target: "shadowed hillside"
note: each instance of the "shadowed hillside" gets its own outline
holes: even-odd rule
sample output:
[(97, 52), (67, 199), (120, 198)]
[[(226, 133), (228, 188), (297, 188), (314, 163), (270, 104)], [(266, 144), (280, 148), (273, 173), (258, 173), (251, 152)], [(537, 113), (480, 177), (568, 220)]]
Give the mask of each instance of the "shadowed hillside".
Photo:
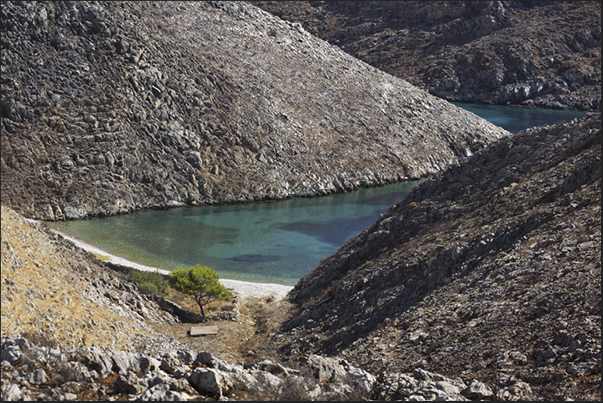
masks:
[(421, 184), (402, 201), (392, 206), (375, 224), (351, 240), (301, 280), (290, 293), (290, 300), (301, 310), (287, 322), (277, 340), (288, 341), (281, 351), (294, 357), (309, 352), (341, 356), (374, 373), (408, 372), (417, 367), (469, 380), (474, 378), (503, 387), (522, 380), (547, 399), (558, 399), (558, 393), (567, 393), (575, 399), (600, 394), (600, 382), (601, 256), (601, 114), (570, 122), (535, 128), (504, 139), (474, 155), (471, 159)]

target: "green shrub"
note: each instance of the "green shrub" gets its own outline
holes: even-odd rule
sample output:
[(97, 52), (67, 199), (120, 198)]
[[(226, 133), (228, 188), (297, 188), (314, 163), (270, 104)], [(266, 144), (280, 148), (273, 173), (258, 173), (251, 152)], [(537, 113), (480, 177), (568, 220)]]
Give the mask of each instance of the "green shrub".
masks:
[(205, 316), (203, 307), (209, 303), (213, 299), (225, 300), (230, 298), (230, 294), (226, 288), (219, 282), (219, 277), (217, 273), (209, 267), (198, 264), (193, 267), (187, 269), (183, 268), (172, 271), (169, 278), (169, 285), (177, 290), (193, 296), (199, 306), (202, 316)]
[(164, 295), (168, 286), (168, 279), (162, 274), (158, 272), (148, 272), (144, 271), (132, 270), (129, 276), (132, 280), (136, 282), (138, 287), (139, 291), (145, 294), (155, 294)]

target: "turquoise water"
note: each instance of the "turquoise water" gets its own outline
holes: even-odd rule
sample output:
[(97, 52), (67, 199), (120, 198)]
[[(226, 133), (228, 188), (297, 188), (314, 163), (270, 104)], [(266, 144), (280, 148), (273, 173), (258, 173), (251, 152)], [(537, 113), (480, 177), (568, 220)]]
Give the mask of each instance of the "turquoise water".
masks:
[(498, 126), (502, 127), (512, 133), (516, 133), (522, 130), (532, 127), (555, 123), (561, 121), (568, 121), (586, 116), (588, 112), (580, 111), (545, 109), (511, 106), (502, 106), (452, 102), (454, 104), (475, 114), (485, 119)]
[[(198, 263), (211, 267), (223, 278), (292, 285), (318, 265), (320, 260), (337, 251), (344, 242), (372, 224), (391, 205), (401, 200), (419, 182), (413, 181), (341, 194), (312, 198), (292, 199), (278, 202), (180, 208), (163, 211), (148, 211), (98, 219), (64, 222), (52, 224), (58, 229), (108, 252), (138, 263), (170, 270), (182, 267), (190, 267)], [(584, 116), (584, 112), (455, 103), (460, 106), (512, 132), (531, 127)]]
[(170, 270), (181, 267), (191, 267), (198, 263), (211, 267), (223, 278), (292, 285), (318, 265), (320, 260), (337, 251), (344, 242), (375, 222), (380, 213), (384, 213), (393, 204), (401, 200), (420, 181), (410, 181), (378, 188), (363, 189), (352, 192), (314, 198), (303, 198), (272, 202), (216, 206), (186, 207), (167, 210), (147, 211), (118, 216), (86, 220), (52, 223), (55, 228), (113, 254), (138, 263)]

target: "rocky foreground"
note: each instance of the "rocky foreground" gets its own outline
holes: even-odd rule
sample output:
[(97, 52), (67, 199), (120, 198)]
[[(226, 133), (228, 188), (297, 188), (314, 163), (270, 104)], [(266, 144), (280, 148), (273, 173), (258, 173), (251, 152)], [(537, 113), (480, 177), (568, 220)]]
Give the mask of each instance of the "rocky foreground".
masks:
[(300, 309), (273, 338), (290, 357), (313, 353), (343, 357), (364, 370), (383, 375), (381, 379), (392, 387), (382, 398), (409, 398), (405, 374), (418, 367), (470, 382), (474, 378), (491, 386), (481, 398), (513, 398), (513, 394), (496, 396), (495, 390), (530, 385), (533, 399), (560, 400), (601, 400), (601, 119), (599, 113), (580, 120), (535, 128), (501, 140), (466, 161), (424, 182), (371, 226), (354, 238), (297, 283), (288, 300)]
[(423, 177), (439, 171), (508, 132), (474, 115), (363, 62), (305, 31), (299, 24), (288, 23), (246, 2), (2, 2), (2, 152), (1, 156), (2, 202), (28, 217), (49, 220), (74, 219), (131, 212), (140, 209), (314, 196)]
[(601, 3), (593, 1), (394, 1), (251, 1), (256, 5), (288, 21), (298, 23), (311, 33), (339, 47), (348, 53), (382, 70), (392, 74), (447, 100), (499, 104), (530, 105), (545, 108), (599, 110), (601, 98)]

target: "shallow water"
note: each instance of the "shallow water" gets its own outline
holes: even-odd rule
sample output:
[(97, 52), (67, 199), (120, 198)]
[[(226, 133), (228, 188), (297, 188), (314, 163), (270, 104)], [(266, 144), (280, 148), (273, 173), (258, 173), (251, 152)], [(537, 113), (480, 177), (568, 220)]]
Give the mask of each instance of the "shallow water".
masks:
[(401, 200), (420, 181), (411, 181), (378, 188), (363, 189), (348, 193), (312, 198), (304, 198), (273, 202), (217, 206), (187, 207), (167, 210), (147, 211), (118, 216), (95, 219), (53, 223), (54, 227), (65, 233), (113, 254), (138, 263), (170, 270), (181, 267), (190, 267), (198, 263), (211, 267), (223, 278), (292, 285), (318, 265), (321, 259), (335, 252), (347, 240), (369, 226), (393, 204)]

